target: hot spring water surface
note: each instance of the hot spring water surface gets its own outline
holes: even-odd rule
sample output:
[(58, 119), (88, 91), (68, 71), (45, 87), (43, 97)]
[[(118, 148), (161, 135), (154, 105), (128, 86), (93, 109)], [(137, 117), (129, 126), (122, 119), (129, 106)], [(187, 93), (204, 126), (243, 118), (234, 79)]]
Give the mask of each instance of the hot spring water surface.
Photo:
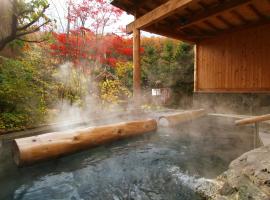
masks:
[(196, 182), (205, 180), (203, 178), (213, 178), (227, 169), (229, 163), (238, 156), (252, 148), (252, 129), (248, 128), (235, 128), (232, 121), (222, 122), (218, 119), (206, 117), (195, 122), (179, 126), (173, 129), (159, 129), (158, 132), (149, 134), (135, 138), (124, 140), (90, 150), (64, 157), (59, 159), (38, 164), (29, 167), (17, 168), (13, 162), (11, 156), (10, 143), (4, 141), (0, 150), (0, 200), (11, 199), (38, 200), (69, 199), (74, 200), (78, 199), (91, 200), (157, 200), (196, 200), (201, 198), (195, 194), (194, 189)]

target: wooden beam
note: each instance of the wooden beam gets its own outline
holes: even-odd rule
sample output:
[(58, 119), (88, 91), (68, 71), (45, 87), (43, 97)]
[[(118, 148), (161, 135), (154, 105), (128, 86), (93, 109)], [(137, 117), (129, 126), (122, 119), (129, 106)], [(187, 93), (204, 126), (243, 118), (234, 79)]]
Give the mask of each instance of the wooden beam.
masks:
[(215, 17), (218, 19), (223, 23), (229, 28), (233, 28), (235, 26), (223, 17), (224, 16), (219, 15)]
[(139, 18), (133, 22), (127, 25), (126, 29), (127, 31), (127, 33), (132, 33), (133, 30), (138, 29), (142, 29), (157, 22), (158, 21), (163, 19), (170, 15), (179, 9), (186, 6), (194, 0), (170, 0), (169, 1), (165, 3)]
[(205, 19), (216, 15), (221, 12), (232, 10), (237, 7), (244, 5), (245, 5), (251, 2), (251, 0), (232, 0), (229, 2), (225, 2), (216, 4), (215, 6), (209, 7), (208, 7), (207, 11), (204, 10), (195, 14), (189, 18), (188, 19), (185, 25), (179, 23), (180, 27), (180, 29), (183, 29), (195, 24), (196, 23), (200, 22), (205, 21)]
[(135, 2), (133, 2), (131, 7), (134, 11), (134, 16), (137, 18), (144, 15), (144, 14), (148, 12), (150, 8), (148, 4), (143, 0), (136, 0), (136, 4)]
[[(115, 0), (111, 2), (112, 5), (117, 7), (125, 11), (129, 14), (135, 14), (133, 10), (129, 8), (133, 7), (130, 5), (126, 5), (123, 3), (119, 1)], [(128, 2), (127, 2), (128, 4), (130, 3)]]
[(137, 8), (135, 9), (137, 10), (142, 6), (145, 4), (144, 0), (136, 0), (136, 3), (133, 3), (133, 7)]
[(141, 91), (141, 75), (140, 50), (140, 30), (138, 29), (134, 29), (133, 32), (133, 92), (134, 102), (137, 106), (138, 105), (140, 101)]
[(221, 31), (221, 29), (214, 25), (214, 24), (207, 20), (205, 20), (204, 23), (205, 24), (212, 29), (216, 31)]
[(154, 26), (148, 27), (143, 30), (145, 31), (156, 34), (167, 37), (171, 38), (192, 44), (195, 44), (197, 42), (197, 38), (196, 37), (188, 36), (176, 31), (172, 30), (170, 30), (164, 26), (160, 26), (160, 25), (156, 27)]
[(269, 17), (267, 18), (261, 19), (257, 21), (248, 21), (246, 22), (242, 25), (238, 26), (234, 26), (234, 27), (229, 29), (223, 30), (220, 31), (209, 35), (204, 37), (205, 38), (199, 39), (198, 37), (198, 42), (204, 39), (208, 39), (219, 36), (224, 35), (226, 35), (234, 32), (246, 30), (247, 29), (256, 27), (265, 25), (270, 24), (270, 19)]
[(198, 26), (199, 25), (195, 25), (191, 26), (194, 27), (200, 34), (201, 35), (211, 35), (213, 32), (207, 30), (203, 28)]
[(227, 0), (217, 0), (221, 3), (223, 3)]
[(191, 9), (187, 7), (187, 8), (184, 9), (190, 14), (188, 15), (193, 15), (194, 13), (195, 12)]
[(240, 21), (245, 24), (249, 23), (249, 21), (243, 17), (240, 13), (235, 10), (232, 10), (231, 13), (232, 14)]
[(209, 6), (210, 5), (208, 5), (205, 3), (201, 1), (199, 1), (198, 4), (205, 10), (207, 10)]
[(200, 34), (198, 33), (197, 29), (193, 28), (187, 28), (189, 29), (181, 30), (181, 32), (187, 35), (190, 35), (195, 36), (196, 34), (196, 36)]
[(248, 6), (250, 10), (256, 14), (258, 18), (264, 19), (267, 17), (259, 11), (253, 4), (249, 4)]

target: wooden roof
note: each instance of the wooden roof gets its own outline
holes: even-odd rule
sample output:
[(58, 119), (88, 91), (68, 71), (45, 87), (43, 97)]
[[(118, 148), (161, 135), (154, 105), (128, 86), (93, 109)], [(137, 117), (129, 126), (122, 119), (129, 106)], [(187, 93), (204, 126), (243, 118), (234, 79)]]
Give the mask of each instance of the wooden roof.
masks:
[(247, 28), (266, 24), (270, 22), (270, 0), (114, 0), (111, 4), (137, 17), (137, 20), (127, 26), (127, 31), (132, 32), (133, 28), (136, 28), (161, 35), (173, 38), (196, 43), (196, 42), (222, 34), (225, 34)]

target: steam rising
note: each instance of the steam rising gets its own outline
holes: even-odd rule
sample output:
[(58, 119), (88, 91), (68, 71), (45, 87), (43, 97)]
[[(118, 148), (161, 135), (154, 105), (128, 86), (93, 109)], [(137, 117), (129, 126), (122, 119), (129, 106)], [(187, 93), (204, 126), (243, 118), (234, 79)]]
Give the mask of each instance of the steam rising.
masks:
[(75, 69), (72, 63), (68, 62), (59, 66), (59, 68), (55, 76), (56, 80), (62, 85), (62, 90), (68, 89), (75, 92), (79, 93), (81, 98), (84, 101), (82, 102), (70, 99), (65, 99), (61, 96), (59, 100), (55, 105), (56, 114), (51, 121), (58, 123), (67, 124), (77, 122), (79, 123), (89, 121), (96, 115), (99, 108), (96, 98), (93, 94), (94, 94), (93, 89), (95, 86), (95, 84), (90, 85), (91, 81), (91, 78), (84, 75), (81, 69)]
[(179, 167), (175, 166), (172, 167), (167, 170), (172, 174), (172, 175), (175, 179), (176, 182), (180, 182), (183, 185), (188, 187), (194, 191), (201, 194), (206, 197), (210, 197), (217, 191), (221, 188), (222, 184), (220, 184), (216, 181), (211, 179), (201, 178), (195, 176), (191, 176), (186, 173), (183, 173)]
[[(99, 97), (98, 81), (93, 78), (94, 76), (91, 72), (86, 75), (83, 67), (75, 69), (72, 63), (67, 62), (61, 65), (60, 64), (58, 71), (55, 76), (56, 80), (65, 88), (70, 88), (81, 94), (82, 101), (72, 101), (62, 98), (55, 104), (56, 115), (49, 122), (67, 124), (72, 122), (87, 122), (99, 119), (106, 123), (117, 121), (129, 120), (135, 118), (142, 118), (146, 117), (145, 113), (134, 113), (133, 110), (139, 108), (134, 106), (131, 98), (130, 97), (129, 102), (124, 105), (109, 105), (111, 106), (106, 108)], [(208, 112), (230, 114), (245, 114), (252, 115), (253, 113), (252, 109), (244, 109), (245, 106), (250, 107), (249, 105), (254, 98), (254, 96), (250, 97), (250, 101), (248, 100), (242, 101), (246, 95), (224, 94), (197, 94), (189, 95), (182, 93), (179, 97), (174, 99), (174, 109), (181, 110), (192, 110), (202, 108)], [(142, 100), (142, 108), (150, 108), (150, 113), (153, 109), (156, 111), (164, 106), (160, 101), (155, 101), (157, 97), (153, 97), (149, 91), (143, 91)], [(168, 123), (162, 120), (161, 119), (161, 123)]]

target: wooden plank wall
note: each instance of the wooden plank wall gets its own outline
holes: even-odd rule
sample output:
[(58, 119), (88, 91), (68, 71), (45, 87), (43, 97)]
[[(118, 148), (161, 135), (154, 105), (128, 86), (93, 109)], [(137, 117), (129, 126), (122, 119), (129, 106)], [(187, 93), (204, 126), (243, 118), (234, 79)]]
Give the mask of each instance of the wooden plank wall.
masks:
[(270, 92), (270, 24), (258, 27), (249, 29), (220, 36), (202, 41), (196, 45), (196, 75), (195, 80), (197, 81), (195, 91), (202, 92)]

